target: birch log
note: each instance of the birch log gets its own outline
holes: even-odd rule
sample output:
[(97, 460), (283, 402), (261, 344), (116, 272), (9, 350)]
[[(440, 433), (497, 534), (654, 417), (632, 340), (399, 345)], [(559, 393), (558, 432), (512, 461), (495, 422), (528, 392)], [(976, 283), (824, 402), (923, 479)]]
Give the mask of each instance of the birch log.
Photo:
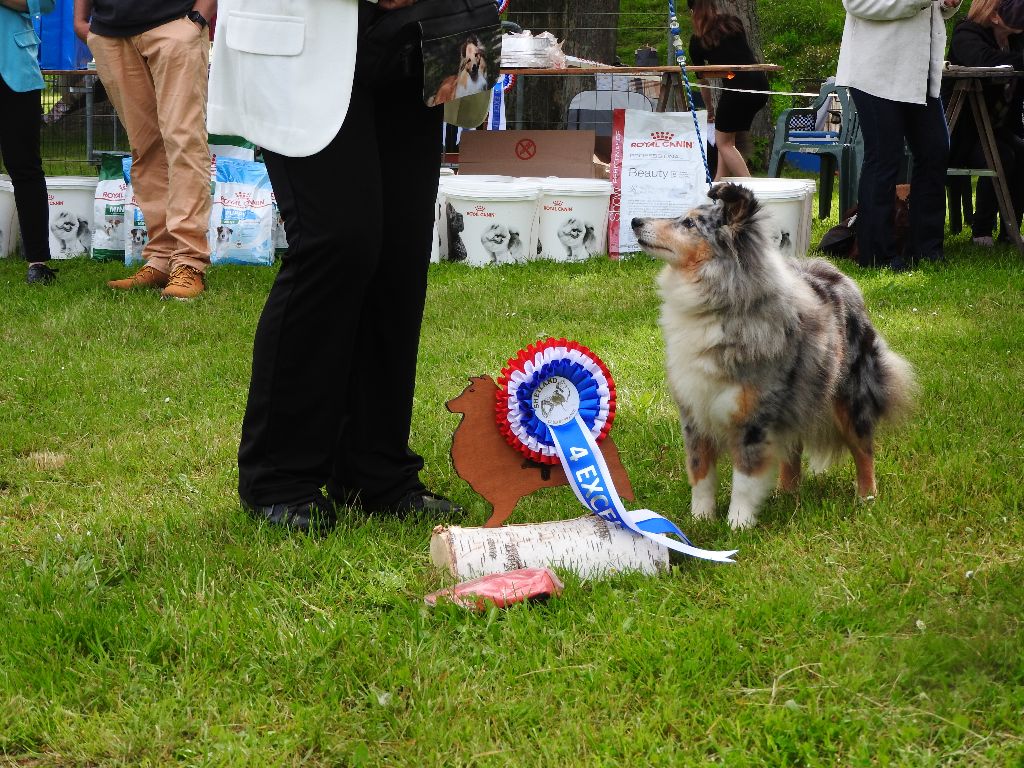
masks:
[(439, 526), (434, 529), (431, 541), (431, 557), (437, 568), (446, 569), (460, 581), (527, 567), (552, 567), (565, 569), (586, 578), (595, 578), (628, 571), (637, 571), (648, 574), (667, 571), (669, 563), (668, 549), (660, 544), (607, 522), (593, 514), (574, 519), (533, 524), (521, 524), (492, 528)]

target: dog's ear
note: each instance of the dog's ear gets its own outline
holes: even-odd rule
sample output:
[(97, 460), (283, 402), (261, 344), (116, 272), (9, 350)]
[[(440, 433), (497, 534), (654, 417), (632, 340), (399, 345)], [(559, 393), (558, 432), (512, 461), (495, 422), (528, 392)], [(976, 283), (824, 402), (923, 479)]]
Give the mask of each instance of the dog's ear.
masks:
[(760, 209), (751, 189), (738, 184), (726, 183), (713, 186), (708, 193), (709, 199), (721, 201), (726, 225), (733, 225), (751, 219), (749, 218)]

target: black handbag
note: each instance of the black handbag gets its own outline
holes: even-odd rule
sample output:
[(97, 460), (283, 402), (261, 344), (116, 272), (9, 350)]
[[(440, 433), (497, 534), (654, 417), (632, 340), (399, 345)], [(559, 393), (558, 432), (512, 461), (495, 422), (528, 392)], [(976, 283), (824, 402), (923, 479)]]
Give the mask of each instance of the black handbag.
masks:
[(416, 76), (422, 73), (424, 103), (432, 106), (493, 88), (499, 76), (501, 45), (501, 27), (496, 3), (492, 0), (420, 0), (409, 6), (389, 11), (377, 10), (359, 36), (359, 57), (362, 70), (381, 83), (391, 78)]

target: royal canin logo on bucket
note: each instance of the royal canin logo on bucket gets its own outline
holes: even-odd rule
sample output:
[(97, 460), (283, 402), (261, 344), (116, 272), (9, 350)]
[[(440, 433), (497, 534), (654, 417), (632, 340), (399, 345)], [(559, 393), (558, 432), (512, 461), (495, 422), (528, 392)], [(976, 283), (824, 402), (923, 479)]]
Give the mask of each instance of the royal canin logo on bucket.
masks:
[(567, 204), (561, 200), (554, 200), (549, 204), (544, 204), (543, 209), (544, 211), (553, 212), (559, 212), (570, 213), (574, 210), (572, 206)]
[(465, 216), (492, 218), (496, 215), (492, 212), (488, 212), (486, 206), (482, 205), (476, 205), (474, 209), (466, 211)]
[(635, 141), (630, 144), (630, 148), (671, 148), (692, 149), (694, 145), (692, 141), (686, 140), (673, 141), (675, 134), (669, 131), (653, 131), (650, 133), (651, 139), (648, 141)]

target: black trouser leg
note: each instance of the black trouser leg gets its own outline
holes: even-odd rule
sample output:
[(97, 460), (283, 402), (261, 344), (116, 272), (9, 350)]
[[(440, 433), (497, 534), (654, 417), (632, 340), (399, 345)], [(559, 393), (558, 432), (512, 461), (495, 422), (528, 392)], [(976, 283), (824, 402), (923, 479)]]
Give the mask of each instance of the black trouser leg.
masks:
[(851, 88), (864, 139), (864, 159), (859, 191), (858, 245), (862, 265), (903, 265), (902, 256), (896, 252), (894, 221), (895, 186), (905, 143), (909, 145), (914, 157), (914, 168), (911, 183), (910, 230), (907, 247), (908, 257), (941, 258), (945, 219), (944, 183), (949, 144), (948, 133), (940, 99), (930, 98), (922, 105), (887, 100)]
[(13, 92), (0, 76), (0, 152), (12, 182), (26, 260), (33, 262), (43, 262), (49, 259), (48, 211), (47, 192), (40, 154), (40, 133), (42, 110), (39, 90)]
[(441, 113), (423, 106), (421, 83), (409, 81), (380, 88), (356, 81), (347, 119), (332, 144), (311, 157), (293, 158), (266, 152), (267, 164), (290, 244), (259, 322), (254, 345), (252, 377), (239, 450), (239, 493), (246, 502), (260, 505), (301, 500), (312, 496), (330, 479), (344, 491), (387, 501), (417, 487), (422, 460), (407, 448), (440, 154)]
[(365, 306), (355, 340), (357, 365), (350, 367), (351, 410), (339, 431), (330, 488), (333, 496), (343, 497), (358, 494), (367, 508), (388, 506), (409, 492), (423, 488), (418, 475), (423, 466), (422, 458), (408, 449), (421, 321), (423, 313), (441, 155), (441, 109), (424, 107), (420, 83), (412, 81), (375, 91), (375, 114), (378, 122), (379, 158), (383, 200), (381, 260), (365, 291)]
[(856, 226), (860, 265), (865, 266), (884, 266), (897, 259), (894, 225), (895, 188), (904, 141), (901, 115), (896, 102), (885, 100), (852, 88), (850, 92), (856, 107), (864, 140), (864, 155), (858, 194), (858, 217)]
[(908, 256), (912, 259), (921, 258), (936, 260), (942, 259), (945, 230), (945, 181), (949, 150), (949, 136), (941, 100), (930, 96), (925, 105), (903, 104), (904, 120), (906, 139), (914, 158), (910, 198), (910, 231), (907, 246)]

